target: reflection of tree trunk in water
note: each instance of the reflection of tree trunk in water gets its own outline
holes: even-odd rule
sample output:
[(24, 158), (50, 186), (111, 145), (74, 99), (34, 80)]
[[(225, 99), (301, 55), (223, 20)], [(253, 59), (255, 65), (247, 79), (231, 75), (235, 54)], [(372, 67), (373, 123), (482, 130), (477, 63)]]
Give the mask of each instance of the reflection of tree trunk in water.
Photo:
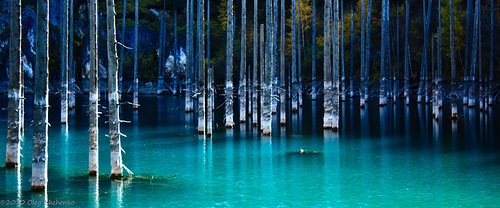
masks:
[(22, 19), (21, 10), (21, 0), (12, 0), (10, 3), (10, 38), (9, 47), (10, 51), (9, 56), (9, 79), (8, 86), (9, 84), (8, 101), (8, 118), (7, 122), (8, 126), (8, 130), (6, 150), (6, 159), (5, 168), (12, 168), (20, 166), (20, 152), (21, 146), (20, 142), (22, 138), (22, 132), (20, 124), (22, 118), (20, 113), (24, 110), (21, 105), (23, 87), (21, 84), (21, 75), (23, 71), (21, 67), (21, 54), (22, 27), (21, 23)]
[(98, 108), (99, 92), (98, 83), (99, 79), (98, 66), (98, 42), (97, 10), (97, 0), (93, 0), (88, 2), (89, 14), (89, 19), (90, 25), (89, 29), (90, 49), (90, 78), (89, 107), (89, 175), (96, 176), (98, 175), (99, 166), (98, 147), (98, 137), (99, 133), (98, 128)]
[(36, 54), (35, 73), (34, 104), (33, 140), (32, 169), (31, 187), (33, 191), (45, 190), (47, 183), (47, 176), (48, 150), (47, 146), (48, 140), (48, 111), (49, 101), (48, 96), (49, 90), (48, 86), (49, 74), (48, 66), (49, 38), (49, 0), (37, 0), (36, 39)]
[(122, 167), (123, 169), (121, 150), (121, 139), (119, 111), (118, 78), (118, 73), (117, 69), (118, 59), (116, 51), (116, 37), (114, 0), (107, 0), (107, 45), (108, 67), (108, 99), (109, 119), (108, 123), (109, 127), (109, 131), (111, 158), (111, 178), (122, 178)]

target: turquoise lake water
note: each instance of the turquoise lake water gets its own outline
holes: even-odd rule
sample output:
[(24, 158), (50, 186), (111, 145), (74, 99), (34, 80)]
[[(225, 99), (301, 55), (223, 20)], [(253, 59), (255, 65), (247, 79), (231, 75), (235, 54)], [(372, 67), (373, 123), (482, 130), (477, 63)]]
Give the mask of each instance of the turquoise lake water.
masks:
[[(57, 98), (51, 99), (48, 166), (49, 170), (48, 189), (46, 193), (32, 193), (30, 189), (31, 165), (31, 127), (32, 112), (27, 109), (27, 128), (23, 144), (21, 170), (6, 170), (2, 162), (0, 170), (0, 200), (16, 200), (42, 207), (44, 202), (65, 201), (76, 207), (360, 207), (368, 206), (377, 207), (500, 207), (500, 136), (500, 114), (497, 106), (485, 113), (459, 106), (460, 119), (454, 126), (449, 119), (450, 111), (446, 103), (443, 112), (444, 118), (436, 122), (431, 119), (431, 106), (412, 104), (409, 108), (401, 103), (392, 104), (382, 108), (370, 102), (369, 109), (360, 111), (357, 98), (351, 106), (349, 101), (342, 104), (340, 134), (322, 130), (322, 102), (305, 100), (303, 110), (288, 118), (289, 124), (286, 129), (278, 127), (278, 118), (273, 116), (273, 137), (261, 137), (256, 129), (247, 124), (228, 131), (222, 128), (222, 108), (216, 110), (216, 129), (212, 139), (206, 139), (196, 134), (195, 114), (184, 114), (182, 97), (140, 97), (141, 107), (135, 114), (129, 106), (123, 106), (121, 117), (133, 123), (122, 125), (122, 132), (129, 137), (122, 139), (124, 164), (136, 174), (120, 182), (108, 179), (110, 171), (109, 158), (109, 140), (104, 136), (107, 132), (106, 115), (102, 115), (100, 121), (100, 174), (98, 178), (87, 177), (88, 155), (88, 129), (87, 106), (78, 107), (70, 115), (68, 131), (59, 124), (59, 111)], [(0, 136), (6, 137), (6, 111), (0, 111)], [(298, 149), (315, 150), (317, 154), (295, 154)], [(87, 97), (79, 96), (76, 103), (86, 103)], [(0, 108), (6, 108), (6, 98), (1, 97)], [(5, 151), (1, 150), (0, 158), (5, 158)], [(5, 148), (4, 141), (0, 147)]]

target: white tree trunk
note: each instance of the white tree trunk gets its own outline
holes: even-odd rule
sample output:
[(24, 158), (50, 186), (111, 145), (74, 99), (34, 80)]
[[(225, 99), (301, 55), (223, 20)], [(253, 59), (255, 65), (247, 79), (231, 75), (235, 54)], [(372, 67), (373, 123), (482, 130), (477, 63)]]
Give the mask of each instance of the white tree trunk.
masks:
[(226, 128), (233, 128), (234, 124), (233, 105), (233, 87), (234, 89), (233, 80), (233, 39), (234, 35), (233, 0), (227, 0), (227, 23), (226, 56), (226, 70), (225, 93), (225, 124)]
[(192, 10), (193, 0), (187, 0), (186, 3), (186, 51), (186, 56), (187, 60), (186, 62), (185, 91), (185, 112), (192, 112), (194, 109), (192, 94), (193, 90), (192, 84), (193, 74), (193, 48), (192, 44), (193, 17)]
[(340, 96), (339, 91), (340, 84), (339, 75), (339, 4), (338, 0), (334, 0), (333, 9), (334, 14), (333, 23), (333, 74), (332, 72), (333, 80), (333, 100), (332, 123), (332, 130), (337, 131), (339, 127), (339, 100)]
[(134, 73), (133, 71), (134, 78), (133, 76), (134, 82), (133, 102), (133, 107), (134, 109), (138, 109), (139, 105), (138, 100), (138, 83), (139, 85), (138, 76), (138, 52), (139, 48), (138, 39), (138, 35), (139, 15), (139, 5), (138, 0), (135, 0), (135, 16), (134, 45)]
[[(285, 9), (286, 11), (285, 4), (285, 0), (281, 0), (281, 8), (280, 25), (281, 23), (280, 30), (280, 124), (283, 126), (287, 125), (286, 124), (286, 107), (287, 103), (286, 96), (286, 86), (285, 63)], [(313, 88), (313, 95), (315, 98), (315, 92)], [(315, 63), (314, 57), (313, 59), (313, 63)], [(315, 28), (314, 24), (312, 28)], [(313, 71), (313, 77), (315, 73)], [(314, 66), (313, 69), (314, 71)]]
[(107, 46), (108, 68), (108, 105), (109, 113), (108, 111), (109, 118), (108, 122), (109, 130), (111, 161), (111, 178), (120, 178), (123, 176), (122, 171), (123, 168), (121, 150), (122, 152), (121, 143), (120, 121), (119, 114), (120, 110), (119, 109), (118, 80), (118, 64), (115, 21), (115, 7), (114, 0), (107, 0)]
[[(410, 100), (409, 89), (409, 83), (410, 79), (409, 74), (410, 56), (409, 35), (409, 15), (410, 11), (409, 9), (410, 5), (409, 0), (406, 0), (405, 13), (405, 61), (404, 66), (404, 96), (406, 104), (407, 105), (409, 105)], [(449, 0), (452, 1), (454, 0)]]
[(260, 78), (259, 95), (259, 99), (260, 105), (259, 103), (260, 115), (260, 126), (261, 130), (263, 129), (264, 121), (264, 96), (265, 78), (265, 72), (266, 74), (265, 67), (265, 56), (264, 51), (265, 53), (264, 39), (265, 41), (264, 35), (265, 37), (264, 30), (264, 24), (260, 24), (260, 74), (259, 72)]
[(252, 120), (253, 126), (257, 126), (258, 124), (258, 70), (258, 57), (259, 59), (258, 50), (258, 25), (257, 20), (258, 4), (258, 0), (254, 0), (253, 29), (253, 72), (252, 81), (253, 79), (252, 86)]
[(247, 114), (246, 111), (246, 76), (246, 0), (242, 0), (241, 28), (241, 39), (240, 62), (240, 69), (239, 92), (239, 104), (240, 114), (239, 119), (241, 123), (245, 123)]
[(296, 45), (297, 45), (296, 40), (296, 34), (297, 36), (296, 27), (296, 0), (292, 0), (292, 74), (291, 72), (292, 80), (292, 86), (291, 93), (292, 93), (291, 97), (292, 105), (292, 112), (297, 112), (298, 110), (298, 98), (299, 84), (297, 78), (298, 74), (297, 73), (297, 67), (296, 62), (297, 64)]
[(205, 90), (205, 54), (204, 50), (205, 48), (204, 43), (205, 39), (204, 34), (204, 4), (205, 0), (198, 0), (197, 20), (197, 63), (198, 76), (197, 80), (198, 86), (198, 134), (205, 134), (206, 115), (205, 108), (205, 101), (206, 97)]
[(263, 84), (263, 97), (262, 95), (263, 104), (261, 107), (263, 108), (262, 135), (271, 135), (272, 131), (272, 127), (271, 123), (272, 119), (272, 101), (271, 103), (272, 95), (272, 81), (273, 75), (272, 71), (274, 66), (272, 60), (274, 55), (273, 52), (273, 28), (272, 21), (273, 15), (272, 11), (273, 9), (272, 0), (266, 0), (266, 37), (265, 68)]
[(324, 6), (324, 61), (323, 65), (324, 75), (324, 108), (323, 127), (324, 129), (332, 128), (333, 114), (333, 91), (332, 80), (333, 80), (332, 76), (331, 53), (331, 29), (331, 16), (332, 0), (326, 0)]
[(61, 118), (60, 122), (67, 125), (68, 119), (68, 61), (68, 11), (69, 5), (68, 0), (63, 0), (61, 4), (61, 9), (62, 13), (61, 20), (61, 51), (60, 55), (61, 59), (60, 63), (61, 65), (60, 69), (61, 75), (60, 93), (61, 97), (60, 101), (61, 113)]
[(480, 0), (476, 0), (474, 20), (474, 24), (472, 52), (472, 58), (471, 69), (469, 79), (470, 81), (468, 103), (469, 108), (475, 107), (476, 103), (476, 70), (478, 67), (478, 58), (479, 60), (478, 54), (479, 34), (479, 30), (480, 8)]
[(379, 105), (382, 106), (386, 105), (388, 103), (387, 92), (387, 70), (390, 68), (388, 58), (389, 53), (388, 48), (389, 42), (388, 44), (389, 26), (389, 0), (382, 0), (382, 20), (381, 41), (381, 75), (380, 90)]
[(21, 77), (21, 73), (23, 73), (21, 63), (21, 53), (22, 27), (21, 23), (22, 19), (21, 10), (21, 0), (11, 0), (10, 5), (10, 36), (9, 51), (10, 49), (9, 58), (9, 64), (10, 68), (9, 70), (8, 115), (8, 122), (7, 120), (8, 127), (6, 151), (6, 168), (12, 168), (20, 166), (20, 142), (22, 139), (22, 133), (20, 125), (21, 120), (21, 116), (20, 112), (23, 111), (20, 101), (22, 97), (21, 92), (22, 92)]
[(47, 185), (47, 174), (48, 152), (47, 144), (48, 142), (48, 113), (49, 101), (48, 96), (49, 90), (48, 86), (49, 74), (48, 66), (49, 42), (49, 0), (37, 0), (37, 12), (36, 29), (37, 33), (36, 40), (36, 49), (35, 78), (34, 101), (33, 141), (32, 168), (31, 186), (33, 191), (45, 190)]
[(458, 111), (457, 106), (458, 98), (456, 86), (456, 72), (455, 51), (455, 43), (454, 38), (455, 40), (454, 31), (454, 21), (455, 23), (454, 14), (454, 5), (453, 0), (449, 0), (449, 2), (450, 8), (449, 6), (450, 14), (450, 46), (451, 78), (451, 110), (451, 116), (453, 120), (457, 120), (458, 118)]
[(99, 90), (98, 85), (99, 81), (98, 64), (98, 42), (97, 9), (98, 4), (97, 0), (93, 0), (88, 2), (89, 14), (89, 21), (90, 25), (89, 29), (90, 45), (90, 81), (89, 104), (89, 175), (93, 176), (97, 176), (99, 168), (98, 145), (98, 137), (99, 133), (98, 126), (98, 119), (99, 115), (98, 112)]

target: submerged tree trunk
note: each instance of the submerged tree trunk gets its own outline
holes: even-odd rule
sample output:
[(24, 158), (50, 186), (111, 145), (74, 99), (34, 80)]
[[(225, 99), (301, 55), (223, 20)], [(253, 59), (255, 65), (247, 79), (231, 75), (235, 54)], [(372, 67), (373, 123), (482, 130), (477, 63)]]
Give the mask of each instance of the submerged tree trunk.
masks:
[(68, 70), (69, 70), (68, 74), (69, 78), (68, 97), (68, 107), (72, 110), (75, 106), (75, 85), (76, 87), (75, 78), (75, 62), (73, 58), (73, 33), (74, 21), (73, 16), (74, 8), (74, 0), (69, 0), (69, 33), (68, 64)]
[(480, 0), (476, 0), (474, 20), (473, 42), (472, 48), (471, 67), (470, 74), (469, 78), (470, 82), (469, 90), (468, 105), (470, 108), (475, 107), (476, 103), (476, 68), (478, 68), (477, 63), (479, 58), (478, 55), (479, 33), (480, 33), (479, 29), (480, 9)]
[[(409, 91), (409, 83), (410, 79), (409, 74), (410, 60), (410, 55), (409, 34), (409, 22), (410, 24), (409, 18), (410, 8), (410, 4), (409, 0), (406, 0), (405, 13), (405, 52), (404, 73), (404, 96), (406, 104), (407, 105), (409, 105), (410, 100)], [(449, 0), (452, 1), (454, 0)]]
[(158, 68), (157, 87), (157, 94), (161, 94), (163, 90), (164, 80), (163, 73), (164, 75), (164, 44), (165, 40), (164, 39), (165, 22), (166, 20), (164, 11), (163, 10), (160, 14), (160, 36), (158, 57), (158, 61), (159, 65)]
[(97, 7), (98, 3), (97, 0), (93, 0), (88, 2), (89, 14), (89, 21), (90, 25), (89, 29), (90, 49), (90, 75), (89, 110), (89, 175), (93, 176), (97, 176), (99, 168), (98, 145), (98, 137), (99, 133), (98, 128), (98, 116), (99, 118), (98, 109), (99, 91), (98, 84), (99, 80), (98, 65), (98, 44)]
[(60, 66), (61, 78), (61, 87), (60, 92), (61, 98), (60, 102), (61, 106), (61, 118), (60, 122), (66, 124), (68, 120), (68, 66), (68, 11), (69, 5), (68, 0), (63, 0), (61, 4), (62, 9), (61, 14), (62, 12), (61, 23), (61, 57), (60, 61), (61, 67)]
[(193, 16), (192, 11), (193, 0), (187, 0), (186, 3), (186, 56), (187, 60), (186, 62), (185, 91), (185, 112), (190, 112), (194, 111), (192, 94), (193, 90), (192, 84), (193, 72), (193, 45), (192, 41), (193, 33), (192, 35), (193, 28), (192, 24), (193, 20)]
[[(366, 56), (365, 51), (365, 46), (366, 48), (365, 41), (365, 1), (363, 0), (361, 0), (361, 16), (360, 14), (361, 22), (361, 42), (360, 46), (361, 54), (361, 59), (360, 66), (361, 64), (360, 76), (361, 74), (360, 82), (363, 83), (364, 83), (364, 79), (365, 79), (363, 75), (365, 74), (364, 71), (366, 69), (365, 66), (366, 62), (365, 61)], [(365, 100), (363, 100), (360, 103), (364, 104)], [(350, 24), (354, 24), (354, 21), (352, 20)], [(351, 35), (353, 35), (353, 31), (351, 29)], [(351, 36), (351, 40), (353, 37), (355, 36)], [(361, 99), (363, 99), (363, 96), (361, 96)], [(353, 16), (352, 16), (352, 19), (355, 17)], [(353, 51), (353, 48), (350, 49)], [(350, 46), (353, 47), (353, 46), (354, 45)], [(352, 44), (352, 39), (351, 42)]]
[(233, 53), (234, 25), (233, 20), (234, 22), (233, 13), (233, 0), (227, 0), (227, 22), (226, 55), (226, 69), (225, 92), (225, 124), (226, 128), (233, 128), (234, 124), (233, 111)]
[(47, 174), (48, 152), (48, 124), (49, 90), (48, 86), (49, 74), (48, 64), (49, 46), (49, 0), (38, 0), (37, 5), (36, 32), (37, 30), (36, 43), (36, 51), (35, 76), (34, 101), (34, 116), (33, 127), (32, 168), (31, 189), (34, 191), (45, 190), (47, 185)]
[(292, 112), (297, 112), (298, 108), (298, 83), (297, 76), (298, 76), (297, 72), (297, 68), (296, 61), (297, 63), (296, 44), (296, 33), (297, 35), (296, 26), (296, 0), (292, 0), (292, 74), (291, 72), (292, 80), (292, 94), (291, 98), (292, 104)]
[(253, 79), (252, 88), (252, 120), (253, 126), (257, 126), (258, 122), (258, 68), (258, 26), (257, 19), (258, 5), (258, 1), (254, 0), (253, 26), (253, 76), (252, 81)]
[(262, 95), (263, 105), (261, 106), (263, 109), (262, 135), (271, 135), (272, 131), (272, 127), (271, 123), (272, 117), (272, 105), (271, 101), (272, 95), (272, 79), (273, 75), (272, 71), (274, 66), (272, 60), (274, 55), (273, 52), (273, 28), (272, 21), (273, 15), (272, 11), (273, 9), (272, 0), (266, 0), (266, 37), (265, 68), (263, 84), (263, 97)]
[(139, 84), (138, 77), (138, 45), (138, 35), (139, 15), (139, 5), (138, 0), (135, 0), (135, 18), (134, 45), (134, 73), (133, 71), (134, 77), (133, 76), (134, 81), (134, 85), (133, 102), (133, 107), (134, 109), (138, 109), (139, 105), (138, 100), (138, 82)]
[(207, 15), (206, 13), (207, 19), (207, 50), (206, 48), (207, 54), (207, 61), (208, 65), (207, 69), (206, 88), (206, 96), (207, 98), (205, 102), (206, 104), (206, 134), (204, 134), (208, 137), (211, 137), (213, 130), (213, 120), (214, 98), (215, 93), (214, 84), (214, 73), (213, 66), (210, 66), (210, 11), (210, 1), (208, 1), (207, 4)]
[(399, 76), (400, 70), (400, 51), (399, 46), (400, 48), (399, 33), (400, 33), (399, 28), (399, 1), (396, 1), (396, 67), (394, 75), (393, 86), (393, 99), (395, 102), (397, 98), (399, 93), (399, 84), (400, 74)]
[[(316, 26), (316, 0), (312, 0), (312, 85), (311, 100), (315, 100), (317, 96), (317, 79), (316, 56), (316, 31), (317, 33)], [(284, 65), (282, 65), (282, 70), (284, 70)], [(285, 9), (283, 7), (283, 12), (281, 13), (283, 13)], [(284, 27), (283, 24), (282, 27)], [(283, 32), (284, 34), (284, 29)]]
[(338, 0), (334, 0), (333, 9), (334, 18), (333, 19), (333, 74), (332, 72), (333, 80), (333, 97), (332, 126), (332, 130), (337, 131), (339, 127), (339, 100), (340, 96), (339, 91), (340, 84), (339, 75), (339, 22), (339, 5)]
[(420, 78), (420, 83), (417, 98), (417, 102), (421, 103), (425, 103), (429, 101), (428, 96), (428, 75), (427, 77), (428, 71), (428, 37), (430, 22), (430, 17), (432, 5), (432, 0), (429, 0), (427, 7), (426, 4), (426, 0), (423, 0), (423, 4), (424, 38), (424, 42), (422, 50), (423, 50), (422, 55), (422, 60)]
[(205, 126), (206, 120), (205, 113), (206, 115), (205, 106), (206, 95), (205, 92), (205, 63), (204, 57), (205, 59), (204, 43), (205, 39), (204, 34), (204, 4), (205, 0), (198, 0), (197, 5), (197, 40), (196, 38), (197, 44), (197, 64), (198, 76), (197, 80), (198, 86), (198, 134), (205, 134)]
[[(273, 55), (272, 62), (273, 66), (272, 71), (272, 94), (274, 95), (278, 95), (279, 93), (278, 76), (279, 78), (278, 69), (279, 71), (278, 58), (278, 8), (279, 10), (278, 4), (278, 0), (273, 0), (272, 5), (273, 3), (273, 10), (272, 29), (273, 27), (272, 34), (273, 38), (272, 44), (273, 42)], [(278, 100), (277, 97), (272, 96), (271, 101), (272, 104), (271, 107), (272, 113), (273, 115), (277, 113)]]
[(122, 152), (121, 143), (121, 139), (119, 111), (118, 83), (118, 79), (117, 77), (118, 73), (117, 69), (118, 59), (116, 51), (116, 39), (115, 16), (115, 7), (114, 0), (107, 0), (106, 9), (107, 7), (107, 46), (108, 68), (108, 100), (109, 118), (108, 122), (109, 128), (110, 147), (111, 157), (111, 178), (121, 178), (123, 174), (122, 173), (123, 168), (121, 150)]
[(367, 37), (366, 35), (365, 51), (366, 55), (365, 62), (364, 78), (365, 80), (363, 85), (364, 91), (364, 99), (365, 103), (368, 98), (369, 80), (369, 75), (370, 75), (369, 71), (371, 67), (371, 62), (370, 64), (371, 56), (370, 58), (371, 52), (371, 48), (370, 44), (371, 40), (371, 27), (372, 5), (372, 0), (369, 0), (367, 12), (366, 29), (365, 33), (366, 31)]
[[(350, 85), (350, 97), (354, 96), (354, 45), (354, 39), (355, 35), (354, 30), (354, 12), (352, 4), (351, 6), (351, 18), (350, 39), (350, 71), (349, 75)], [(362, 94), (363, 90), (361, 88), (360, 90), (360, 106), (363, 107), (365, 103), (364, 95)], [(360, 86), (364, 83), (364, 70), (365, 70), (362, 66), (361, 69), (360, 75), (361, 79)], [(363, 25), (360, 27), (364, 27)]]
[(490, 3), (490, 54), (489, 70), (488, 87), (488, 105), (492, 106), (494, 101), (493, 88), (493, 80), (494, 60), (493, 56), (494, 54), (494, 23), (495, 15), (494, 4), (494, 0), (491, 0)]
[(21, 166), (20, 155), (21, 155), (20, 151), (21, 147), (20, 142), (22, 139), (22, 133), (20, 125), (21, 119), (20, 113), (22, 110), (20, 100), (22, 100), (22, 96), (21, 94), (23, 86), (21, 84), (21, 73), (23, 73), (21, 63), (21, 52), (22, 28), (21, 20), (22, 22), (21, 7), (21, 0), (10, 0), (10, 32), (9, 47), (10, 51), (9, 56), (9, 79), (8, 86), (9, 84), (8, 101), (8, 118), (7, 122), (8, 126), (6, 153), (6, 168), (12, 168)]
[(297, 32), (298, 36), (297, 40), (298, 46), (297, 50), (298, 54), (298, 66), (297, 70), (298, 84), (298, 91), (297, 89), (299, 107), (302, 107), (303, 102), (302, 95), (303, 97), (302, 88), (303, 90), (302, 83), (302, 49), (302, 40), (301, 33), (302, 35), (301, 16), (301, 0), (298, 0), (298, 6), (297, 4), (298, 9), (297, 14), (297, 26), (298, 30)]
[(458, 111), (457, 106), (458, 98), (456, 86), (456, 64), (455, 45), (454, 24), (455, 21), (454, 16), (454, 5), (453, 0), (449, 0), (450, 8), (449, 6), (450, 14), (450, 46), (451, 78), (451, 115), (453, 120), (457, 120), (458, 118)]
[(178, 91), (177, 87), (178, 81), (178, 72), (177, 68), (178, 50), (177, 29), (177, 8), (175, 5), (174, 12), (174, 54), (173, 52), (174, 60), (174, 64), (173, 71), (174, 77), (173, 90), (173, 94), (176, 95), (177, 95)]
[(324, 78), (324, 108), (323, 127), (324, 129), (332, 128), (333, 116), (333, 88), (332, 83), (333, 79), (332, 74), (331, 53), (332, 49), (331, 44), (331, 16), (332, 0), (326, 0), (324, 6), (324, 60), (323, 64)]
[(466, 31), (465, 29), (466, 37), (465, 62), (464, 72), (463, 85), (463, 105), (467, 105), (469, 100), (468, 97), (469, 92), (468, 84), (469, 78), (469, 74), (471, 71), (471, 55), (472, 47), (471, 49), (472, 43), (473, 27), (474, 15), (473, 17), (474, 4), (473, 0), (467, 0), (467, 5), (466, 26)]
[(240, 71), (239, 90), (240, 118), (240, 122), (244, 123), (246, 120), (246, 114), (247, 116), (246, 109), (246, 0), (242, 0), (241, 33), (241, 37), (240, 64)]
[[(119, 83), (118, 81), (119, 90), (118, 90), (121, 100), (121, 95), (123, 88), (123, 77), (124, 59), (125, 59), (124, 52), (124, 47), (122, 47), (120, 48), (120, 52), (119, 61), (120, 59), (119, 66), (119, 72), (118, 77)], [(126, 24), (127, 4), (127, 0), (123, 0), (122, 22), (121, 40), (121, 43), (125, 45), (126, 29)]]
[(387, 72), (390, 68), (389, 57), (389, 44), (388, 40), (389, 32), (389, 0), (382, 0), (382, 16), (381, 45), (381, 77), (380, 88), (379, 105), (382, 106), (386, 105), (388, 102), (387, 93), (388, 87)]
[(341, 39), (341, 44), (340, 48), (341, 50), (340, 54), (341, 66), (341, 89), (342, 91), (341, 96), (342, 96), (341, 100), (344, 101), (346, 100), (346, 94), (348, 93), (347, 89), (346, 78), (345, 68), (344, 49), (344, 11), (343, 0), (340, 0), (340, 17), (341, 27), (340, 31)]
[[(280, 125), (285, 127), (286, 123), (286, 113), (287, 99), (286, 101), (287, 93), (286, 86), (285, 53), (285, 9), (286, 11), (285, 4), (285, 0), (281, 0), (280, 31)], [(315, 40), (313, 43), (313, 80), (315, 80), (315, 73), (316, 75), (315, 68)], [(315, 37), (315, 13), (313, 11), (313, 37)], [(312, 94), (314, 100), (316, 96), (315, 86), (313, 82), (313, 92)], [(315, 11), (315, 4), (315, 0), (313, 0), (313, 10)]]
[(438, 46), (437, 47), (437, 77), (436, 75), (437, 81), (436, 85), (437, 89), (436, 96), (437, 108), (438, 108), (436, 112), (435, 118), (439, 120), (439, 109), (442, 108), (442, 79), (442, 36), (441, 15), (441, 0), (438, 0), (438, 33), (437, 42)]
[(259, 46), (260, 52), (260, 74), (259, 72), (260, 78), (259, 98), (260, 120), (260, 126), (261, 130), (263, 129), (264, 121), (264, 107), (263, 109), (264, 103), (264, 98), (265, 76), (266, 71), (265, 70), (265, 53), (264, 55), (265, 49), (264, 42), (265, 38), (264, 29), (264, 24), (260, 24), (260, 43), (259, 41), (260, 48)]

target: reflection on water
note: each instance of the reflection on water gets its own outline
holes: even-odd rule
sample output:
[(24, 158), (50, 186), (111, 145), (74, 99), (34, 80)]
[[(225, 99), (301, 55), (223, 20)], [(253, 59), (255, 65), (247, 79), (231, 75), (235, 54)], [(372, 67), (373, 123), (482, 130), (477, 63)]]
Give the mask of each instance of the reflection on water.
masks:
[[(107, 131), (106, 116), (100, 117), (100, 175), (95, 178), (87, 177), (88, 133), (87, 107), (77, 107), (71, 116), (68, 128), (56, 125), (50, 127), (49, 156), (49, 184), (47, 193), (31, 193), (29, 180), (31, 171), (31, 139), (23, 142), (22, 168), (16, 171), (0, 169), (0, 199), (38, 200), (41, 207), (46, 206), (48, 200), (73, 200), (78, 207), (205, 207), (226, 206), (249, 207), (277, 207), (378, 206), (384, 207), (391, 206), (413, 207), (417, 206), (499, 206), (500, 141), (495, 137), (499, 130), (494, 127), (500, 117), (494, 107), (482, 113), (477, 110), (459, 106), (460, 119), (454, 122), (448, 117), (450, 110), (445, 103), (438, 120), (432, 119), (430, 106), (426, 104), (392, 102), (384, 107), (379, 107), (376, 102), (370, 102), (364, 109), (360, 109), (357, 99), (349, 99), (341, 104), (340, 132), (322, 129), (322, 101), (305, 101), (302, 109), (291, 115), (287, 127), (279, 127), (277, 116), (273, 116), (273, 137), (262, 137), (259, 130), (248, 122), (232, 129), (216, 128), (211, 139), (196, 134), (194, 113), (184, 113), (181, 98), (151, 96), (141, 98), (141, 107), (138, 112), (126, 105), (122, 109), (123, 119), (133, 121), (121, 127), (128, 137), (123, 138), (124, 162), (136, 175), (132, 179), (109, 181), (109, 140), (104, 135)], [(57, 106), (51, 109), (50, 122), (55, 124), (59, 119)], [(222, 120), (222, 111), (216, 111), (215, 120)], [(0, 135), (6, 135), (5, 129), (1, 128)], [(0, 151), (0, 158), (4, 158), (5, 151)], [(32, 134), (28, 128), (26, 134), (30, 138)], [(297, 153), (300, 149), (306, 150), (305, 154)], [(6, 125), (4, 120), (0, 120), (0, 125)], [(0, 118), (6, 117), (4, 111)]]

